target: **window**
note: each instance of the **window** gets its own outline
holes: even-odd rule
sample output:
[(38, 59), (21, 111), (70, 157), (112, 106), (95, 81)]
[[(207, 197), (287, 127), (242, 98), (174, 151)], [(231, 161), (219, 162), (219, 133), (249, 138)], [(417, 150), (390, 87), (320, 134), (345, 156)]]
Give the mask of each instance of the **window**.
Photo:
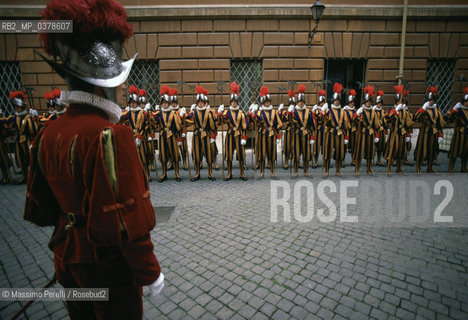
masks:
[(245, 112), (253, 101), (258, 103), (259, 95), (260, 88), (262, 84), (262, 60), (231, 60), (231, 82), (236, 81), (239, 85), (240, 97), (239, 105)]
[[(10, 102), (9, 97), (10, 92), (15, 91), (22, 90), (22, 82), (20, 68), (18, 62), (0, 62), (0, 108), (4, 111), (4, 116), (9, 115), (14, 113), (14, 109)], [(30, 90), (25, 90), (29, 98), (30, 96)]]
[(153, 107), (160, 102), (159, 64), (158, 60), (135, 60), (128, 78), (127, 82), (127, 86), (134, 85), (140, 89), (146, 89), (148, 96), (148, 101)]
[[(337, 82), (341, 83), (346, 91), (351, 89), (355, 89), (357, 94), (356, 99), (356, 106), (359, 107), (359, 103), (361, 100), (361, 96), (362, 88), (360, 88), (359, 83), (364, 83), (365, 69), (366, 65), (365, 60), (348, 59), (344, 60), (332, 59), (327, 59), (325, 65), (325, 74), (324, 79), (330, 81), (327, 86), (327, 97), (331, 97), (333, 93), (333, 84)], [(342, 99), (342, 103), (347, 100)]]
[(438, 86), (438, 95), (437, 104), (444, 115), (451, 107), (452, 101), (452, 93), (454, 82), (453, 83), (454, 77), (455, 63), (455, 59), (430, 59), (427, 61), (426, 80), (426, 87), (431, 86)]

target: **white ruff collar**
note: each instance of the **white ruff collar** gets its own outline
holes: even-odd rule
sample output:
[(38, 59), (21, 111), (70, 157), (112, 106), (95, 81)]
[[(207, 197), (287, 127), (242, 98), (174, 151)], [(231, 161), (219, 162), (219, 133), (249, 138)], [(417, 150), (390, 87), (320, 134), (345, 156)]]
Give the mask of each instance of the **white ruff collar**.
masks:
[(175, 106), (177, 107), (172, 107), (173, 110), (178, 110), (179, 109), (179, 105)]
[(455, 106), (455, 108), (458, 104), (460, 108), (464, 110), (468, 110), (468, 107), (463, 104), (460, 102), (458, 102)]
[(230, 110), (235, 111), (237, 111), (239, 108), (239, 106), (233, 107), (234, 106), (230, 106)]
[(364, 104), (363, 103), (362, 108), (366, 110), (371, 110), (372, 108), (372, 106), (368, 107)]
[(18, 116), (22, 116), (26, 114), (27, 112), (28, 111), (24, 110), (21, 112), (16, 112), (15, 110), (15, 115)]
[(331, 105), (333, 109), (341, 109), (341, 105), (336, 106), (333, 104)]
[(120, 119), (122, 111), (120, 107), (115, 103), (102, 97), (87, 92), (79, 91), (61, 91), (61, 100), (66, 104), (84, 104), (92, 106), (106, 113), (108, 117), (110, 122), (114, 123), (118, 123)]
[(200, 111), (206, 110), (208, 108), (206, 106), (202, 107), (198, 107), (197, 105), (196, 109)]
[(267, 107), (265, 106), (262, 107), (263, 110), (272, 110), (272, 107), (274, 106), (271, 105)]
[(435, 109), (437, 106), (437, 104), (435, 103), (431, 106), (430, 107), (429, 102), (427, 102), (423, 105), (430, 109)]
[(303, 107), (299, 107), (297, 104), (295, 108), (298, 110), (305, 110), (306, 109), (306, 105), (304, 103)]
[(376, 105), (372, 108), (379, 111), (383, 110), (382, 109), (380, 106), (380, 108)]
[(161, 110), (164, 112), (168, 112), (172, 110), (172, 107), (170, 106), (167, 107), (169, 108), (162, 108), (161, 106)]
[(346, 106), (342, 109), (347, 110), (355, 110), (355, 107), (351, 107), (353, 108), (349, 107), (349, 105)]
[(137, 106), (139, 107), (133, 108), (130, 107), (129, 110), (134, 112), (137, 111), (141, 111), (142, 110), (141, 107)]

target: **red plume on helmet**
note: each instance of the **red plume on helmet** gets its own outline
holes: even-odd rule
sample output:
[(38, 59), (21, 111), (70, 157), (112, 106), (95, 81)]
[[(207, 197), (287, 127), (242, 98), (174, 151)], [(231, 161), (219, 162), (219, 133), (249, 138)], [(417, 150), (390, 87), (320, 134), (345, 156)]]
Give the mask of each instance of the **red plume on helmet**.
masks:
[(204, 92), (204, 88), (201, 86), (196, 86), (196, 93), (199, 94), (203, 94)]
[(47, 100), (52, 100), (56, 97), (55, 96), (52, 92), (47, 92), (44, 94), (44, 98)]
[(139, 92), (138, 88), (133, 85), (132, 84), (129, 88), (129, 93), (132, 94), (138, 94)]
[(335, 82), (333, 89), (334, 92), (337, 93), (341, 93), (343, 89), (343, 86), (339, 83)]
[(378, 96), (383, 96), (384, 95), (384, 91), (382, 90), (378, 90), (377, 93)]
[(140, 89), (139, 92), (139, 96), (143, 96), (146, 97), (147, 95), (147, 93), (145, 89)]
[(403, 91), (403, 87), (404, 89), (403, 85), (398, 85), (400, 86), (394, 86), (395, 94), (401, 95)]
[(160, 93), (162, 95), (169, 94), (169, 92), (170, 90), (168, 86), (163, 86), (162, 88), (161, 86)]
[(323, 89), (319, 91), (318, 94), (320, 96), (325, 96), (326, 95), (326, 91)]
[(348, 96), (353, 95), (351, 96), (356, 96), (357, 94), (355, 90), (353, 89), (352, 89), (348, 91), (347, 94)]
[(299, 93), (305, 93), (306, 89), (305, 85), (299, 85), (297, 91)]
[(404, 96), (408, 96), (410, 93), (409, 89), (405, 89), (404, 91), (403, 89)]
[(295, 91), (293, 90), (288, 90), (288, 96), (291, 98), (295, 96)]
[(60, 41), (72, 48), (80, 50), (89, 48), (96, 39), (105, 39), (108, 41), (118, 41), (122, 44), (126, 40), (132, 35), (132, 27), (127, 22), (127, 15), (125, 10), (120, 3), (114, 0), (52, 0), (41, 12), (43, 20), (73, 20), (73, 33), (39, 33), (39, 39), (46, 52), (51, 55), (57, 56), (58, 52), (55, 46), (55, 41)]
[(172, 96), (176, 96), (178, 93), (177, 89), (173, 88), (175, 89), (171, 89), (170, 91), (170, 95)]
[(235, 94), (239, 95), (239, 86), (236, 82), (232, 82), (230, 85), (231, 90), (231, 94), (235, 93)]
[(10, 93), (10, 99), (20, 98), (24, 100), (28, 99), (27, 98), (27, 97), (24, 93), (23, 91), (14, 91)]
[(60, 98), (61, 94), (61, 90), (57, 88), (54, 88), (52, 92), (55, 98)]
[(368, 96), (372, 96), (374, 93), (374, 88), (370, 86), (366, 86), (363, 91), (364, 93), (370, 95)]
[(468, 87), (466, 87), (463, 92), (464, 94), (468, 94)]
[(431, 85), (430, 90), (434, 95), (437, 95), (438, 94), (438, 90), (437, 86), (432, 86)]
[(269, 94), (269, 90), (266, 86), (262, 86), (260, 90), (260, 96), (267, 96), (265, 95)]

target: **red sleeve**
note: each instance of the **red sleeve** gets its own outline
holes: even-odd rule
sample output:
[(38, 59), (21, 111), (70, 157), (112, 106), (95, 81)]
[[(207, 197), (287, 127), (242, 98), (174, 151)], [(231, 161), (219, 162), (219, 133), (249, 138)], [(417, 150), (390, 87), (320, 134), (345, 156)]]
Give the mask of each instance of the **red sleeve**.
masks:
[[(121, 125), (115, 125), (103, 130), (94, 143), (94, 149), (85, 161), (85, 176), (87, 180), (87, 188), (89, 207), (87, 222), (88, 239), (95, 246), (119, 246), (134, 276), (134, 282), (138, 285), (148, 285), (156, 280), (160, 272), (160, 267), (153, 250), (150, 234), (155, 225), (155, 216), (150, 199), (149, 189), (144, 171), (138, 156), (132, 132), (129, 128)], [(114, 159), (112, 164), (108, 159)], [(125, 228), (123, 232), (121, 225)]]

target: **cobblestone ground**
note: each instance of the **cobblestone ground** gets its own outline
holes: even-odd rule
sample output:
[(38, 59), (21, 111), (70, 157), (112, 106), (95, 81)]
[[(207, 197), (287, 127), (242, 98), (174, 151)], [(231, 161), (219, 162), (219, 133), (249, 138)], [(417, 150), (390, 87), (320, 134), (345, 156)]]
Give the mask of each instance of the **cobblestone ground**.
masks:
[[(166, 286), (162, 294), (153, 300), (144, 299), (144, 318), (149, 319), (416, 319), (468, 319), (468, 282), (467, 175), (443, 173), (415, 176), (413, 167), (403, 167), (409, 174), (385, 176), (383, 167), (376, 167), (377, 176), (354, 178), (350, 164), (344, 170), (346, 178), (331, 177), (327, 180), (338, 185), (338, 193), (327, 193), (328, 198), (339, 207), (340, 201), (339, 184), (345, 181), (357, 181), (360, 187), (348, 196), (356, 196), (363, 190), (391, 195), (390, 199), (398, 200), (402, 193), (379, 190), (379, 186), (390, 184), (398, 191), (415, 181), (429, 186), (431, 192), (437, 180), (449, 180), (455, 189), (453, 197), (441, 215), (453, 215), (458, 227), (450, 228), (439, 225), (413, 224), (407, 222), (384, 224), (363, 220), (358, 223), (342, 223), (338, 219), (330, 223), (318, 223), (316, 215), (312, 222), (302, 223), (293, 217), (290, 222), (271, 223), (271, 179), (253, 180), (253, 170), (247, 170), (249, 180), (245, 182), (238, 179), (226, 182), (221, 180), (221, 171), (216, 172), (218, 181), (208, 181), (206, 169), (202, 171), (202, 179), (195, 183), (188, 181), (188, 173), (183, 171), (183, 182), (177, 183), (173, 178), (173, 172), (169, 172), (170, 180), (160, 184), (154, 181), (150, 185), (153, 206), (177, 206), (168, 222), (158, 224), (152, 233), (156, 253), (166, 277)], [(0, 287), (41, 287), (53, 274), (52, 256), (46, 245), (52, 228), (40, 228), (22, 220), (25, 186), (0, 186)], [(55, 319), (68, 318), (64, 302), (39, 302), (32, 303), (23, 317), (27, 319)], [(374, 196), (358, 198), (357, 204), (348, 206), (348, 215), (357, 215), (373, 206), (375, 214), (393, 211), (397, 207), (390, 202), (376, 202)], [(288, 171), (279, 169), (280, 183), (286, 184), (293, 190), (295, 183), (309, 181), (315, 189), (321, 181), (320, 168), (311, 170), (312, 178), (291, 180)], [(0, 302), (0, 318), (7, 319), (21, 306), (19, 302)], [(432, 196), (428, 204), (432, 213), (441, 202), (445, 191), (440, 196)], [(436, 170), (446, 171), (446, 154), (442, 153)], [(328, 209), (315, 193), (315, 209)], [(310, 195), (303, 197), (301, 203), (304, 208)], [(293, 204), (293, 195), (286, 203)], [(409, 200), (404, 198), (403, 203), (409, 205)]]

